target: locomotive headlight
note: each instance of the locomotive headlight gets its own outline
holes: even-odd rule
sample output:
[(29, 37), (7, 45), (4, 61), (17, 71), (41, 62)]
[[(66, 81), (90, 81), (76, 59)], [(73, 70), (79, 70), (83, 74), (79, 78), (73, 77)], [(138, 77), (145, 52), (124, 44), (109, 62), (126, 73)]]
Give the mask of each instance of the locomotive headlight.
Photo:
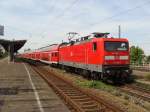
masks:
[(128, 60), (129, 57), (127, 56), (120, 56), (120, 60)]
[(115, 58), (115, 56), (105, 56), (105, 60), (114, 60)]

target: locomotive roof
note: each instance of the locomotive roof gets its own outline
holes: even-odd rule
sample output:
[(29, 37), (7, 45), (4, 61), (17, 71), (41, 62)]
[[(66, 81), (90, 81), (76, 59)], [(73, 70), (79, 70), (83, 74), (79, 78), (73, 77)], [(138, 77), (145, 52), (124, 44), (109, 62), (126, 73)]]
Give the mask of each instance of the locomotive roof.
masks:
[(129, 41), (125, 38), (115, 38), (111, 37), (113, 38), (104, 38), (104, 41)]
[(64, 43), (59, 46), (61, 47), (66, 46), (75, 45), (88, 42), (93, 40), (97, 40), (98, 39), (99, 41), (99, 38), (104, 38), (102, 39), (113, 41), (114, 40), (118, 40), (118, 41), (123, 39), (124, 38), (119, 39), (121, 38), (114, 38), (112, 37), (108, 38), (108, 35), (111, 33), (106, 32), (104, 33), (98, 32), (94, 32), (89, 35), (79, 38), (72, 40), (71, 39), (69, 43)]
[(104, 32), (106, 33), (101, 32), (94, 32), (91, 34), (111, 34), (107, 32)]

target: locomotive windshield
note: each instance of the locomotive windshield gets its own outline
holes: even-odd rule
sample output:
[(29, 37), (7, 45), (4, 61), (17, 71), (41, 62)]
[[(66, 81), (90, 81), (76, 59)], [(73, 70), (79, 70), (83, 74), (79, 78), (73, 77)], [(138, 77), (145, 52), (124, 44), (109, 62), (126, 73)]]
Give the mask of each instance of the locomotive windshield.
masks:
[(128, 49), (128, 42), (114, 42), (110, 41), (112, 42), (108, 41), (110, 42), (105, 42), (105, 50), (108, 51), (127, 51)]

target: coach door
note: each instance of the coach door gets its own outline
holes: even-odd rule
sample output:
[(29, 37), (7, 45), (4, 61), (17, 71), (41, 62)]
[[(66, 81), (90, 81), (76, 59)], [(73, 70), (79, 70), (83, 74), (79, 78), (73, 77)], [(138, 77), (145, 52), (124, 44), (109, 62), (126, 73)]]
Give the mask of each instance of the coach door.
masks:
[(50, 63), (52, 61), (51, 57), (52, 59), (52, 53), (49, 53), (49, 59)]
[(89, 55), (89, 48), (88, 44), (86, 45), (85, 46), (85, 58), (86, 70), (88, 67), (88, 63), (89, 65), (88, 59), (89, 61), (88, 57), (89, 59), (88, 53)]

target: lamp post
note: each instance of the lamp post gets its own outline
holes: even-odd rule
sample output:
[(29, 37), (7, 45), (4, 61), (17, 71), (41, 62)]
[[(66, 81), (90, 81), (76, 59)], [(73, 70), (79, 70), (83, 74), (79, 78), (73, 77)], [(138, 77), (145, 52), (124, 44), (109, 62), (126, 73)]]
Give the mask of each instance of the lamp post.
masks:
[(118, 29), (118, 37), (121, 38), (121, 26), (119, 24)]
[(2, 25), (0, 25), (0, 36), (4, 36), (4, 26)]

